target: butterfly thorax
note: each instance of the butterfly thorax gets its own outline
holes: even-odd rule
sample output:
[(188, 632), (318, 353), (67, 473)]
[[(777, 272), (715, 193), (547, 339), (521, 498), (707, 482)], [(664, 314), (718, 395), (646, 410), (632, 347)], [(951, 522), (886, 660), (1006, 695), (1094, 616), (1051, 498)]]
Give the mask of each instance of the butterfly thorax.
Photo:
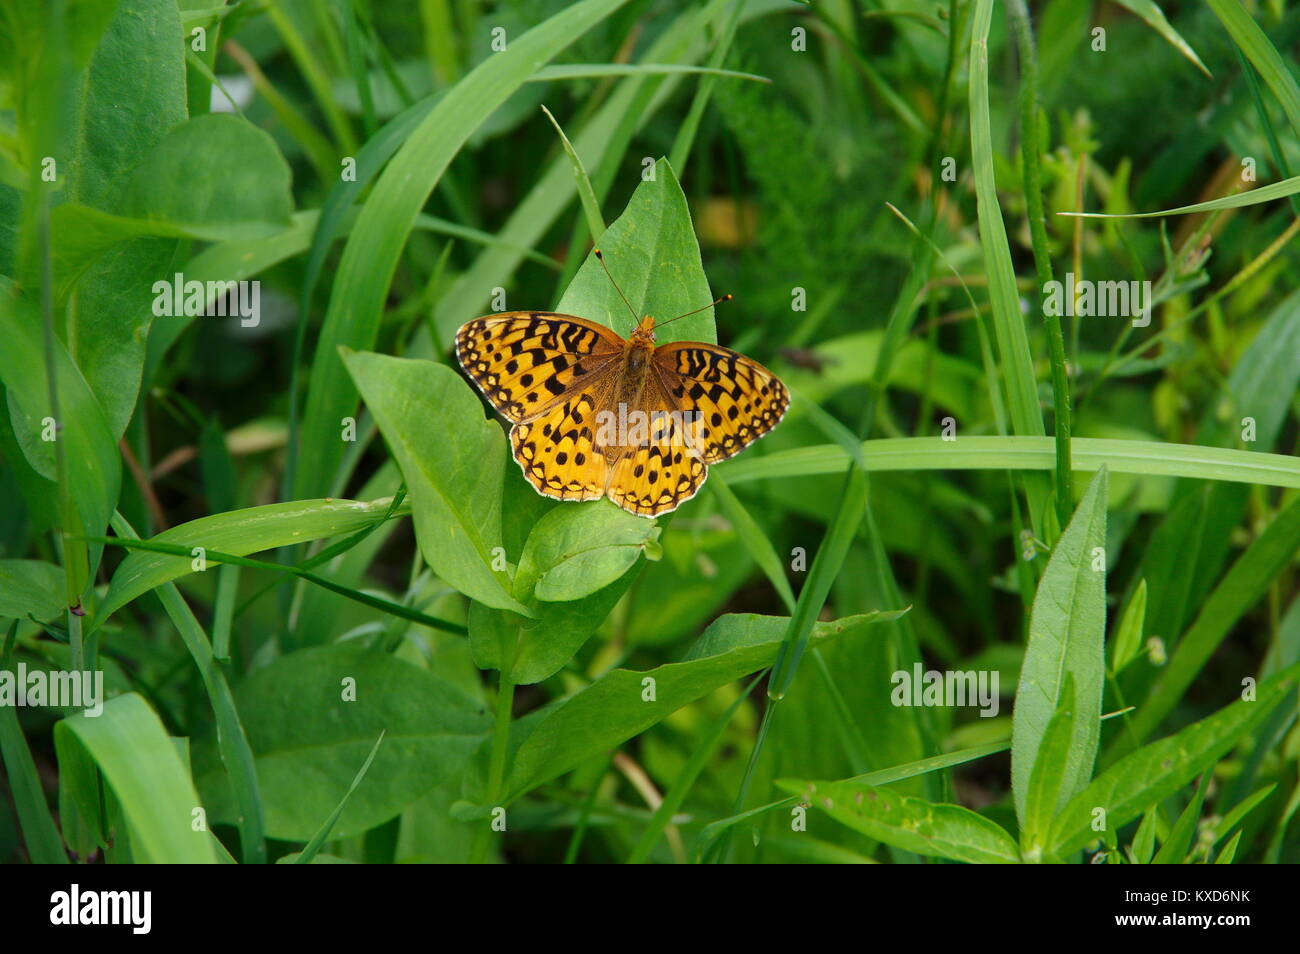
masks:
[[(620, 406), (626, 411), (643, 409), (644, 399), (649, 396), (646, 389), (655, 348), (654, 319), (647, 314), (628, 337), (622, 356), (620, 373), (615, 377), (614, 403), (616, 412)], [(605, 450), (614, 459), (622, 452), (622, 448), (611, 447)]]

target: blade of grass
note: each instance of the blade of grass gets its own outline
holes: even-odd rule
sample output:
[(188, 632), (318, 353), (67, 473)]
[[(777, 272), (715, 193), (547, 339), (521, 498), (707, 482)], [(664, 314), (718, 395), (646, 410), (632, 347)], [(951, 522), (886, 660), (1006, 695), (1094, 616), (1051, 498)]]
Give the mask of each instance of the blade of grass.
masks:
[(599, 206), (586, 170), (574, 147), (553, 115), (546, 106), (542, 104), (541, 108), (555, 129), (560, 138), (565, 152), (572, 164), (576, 187), (587, 222), (588, 228), (594, 242), (599, 242), (606, 228)]
[(335, 824), (342, 813), (350, 797), (363, 780), (375, 757), (386, 734), (384, 729), (380, 734), (365, 760), (338, 804), (318, 831), (294, 859), (294, 864), (310, 864), (326, 841)]
[(1293, 135), (1300, 136), (1300, 86), (1282, 56), (1263, 31), (1238, 0), (1208, 0), (1208, 5), (1223, 25), (1235, 43), (1252, 63), (1281, 105), (1292, 127)]
[(644, 862), (657, 843), (667, 825), (684, 801), (706, 763), (715, 750), (734, 714), (745, 701), (766, 673), (758, 674), (749, 682), (723, 714), (693, 739), (695, 746), (689, 759), (680, 771), (628, 857), (626, 863), (637, 864)]
[[(404, 605), (337, 583), (297, 566), (253, 559), (204, 548), (204, 558), (209, 562), (290, 574), (359, 603), (398, 617), (456, 635), (466, 635), (468, 630), (462, 625), (425, 614)], [(190, 558), (193, 548), (189, 545), (168, 544), (155, 541), (131, 540), (116, 538), (100, 538), (96, 541), (131, 549)]]
[[(158, 588), (158, 595), (199, 672), (216, 722), (218, 748), (239, 808), (238, 820), (243, 863), (265, 863), (267, 859), (264, 815), (253, 755), (237, 711), (232, 693), (205, 633), (174, 584), (166, 583)], [(111, 526), (121, 541), (138, 541), (138, 535), (121, 514), (115, 512)]]
[(1070, 446), (1071, 423), (1071, 404), (1060, 316), (1042, 308), (1042, 294), (1052, 280), (1052, 268), (1045, 224), (1041, 172), (1037, 64), (1037, 58), (1028, 9), (1024, 0), (1009, 0), (1007, 7), (1017, 42), (1021, 68), (1020, 121), (1021, 155), (1028, 220), (1039, 291), (1038, 301), (1045, 318), (1051, 368), (1054, 405), (1054, 427), (1056, 454), (1055, 483), (1056, 511), (1059, 524), (1063, 527), (1069, 522), (1072, 511)]
[[(17, 707), (3, 704), (0, 708), (0, 750), (13, 803), (17, 813), (19, 826), (29, 859), (36, 864), (67, 864), (69, 860), (45, 796), (37, 769), (18, 720)], [(16, 619), (11, 625), (11, 632), (17, 625)]]
[[(1092, 473), (1104, 464), (1114, 473), (1183, 477), (1259, 484), (1267, 486), (1300, 487), (1300, 459), (1289, 455), (1153, 441), (1073, 438), (1072, 466), (1075, 472)], [(954, 442), (935, 437), (873, 439), (863, 443), (863, 453), (870, 471), (885, 471), (994, 469), (1050, 471), (1055, 465), (1055, 449), (1051, 437), (965, 436)], [(732, 486), (748, 481), (840, 472), (849, 457), (841, 446), (826, 444), (775, 452), (762, 457), (728, 462), (719, 468)]]
[(357, 390), (339, 356), (341, 345), (360, 351), (373, 349), (391, 281), (417, 214), (462, 146), (493, 110), (502, 104), (532, 74), (627, 0), (583, 0), (554, 15), (510, 43), (507, 50), (489, 57), (444, 95), (414, 129), (382, 173), (364, 206), (344, 251), (314, 358), (302, 433), (311, 436), (300, 445), (293, 496), (311, 496), (330, 481), (344, 452), (337, 437), (338, 422), (352, 413), (358, 401)]
[(1300, 193), (1300, 175), (1245, 192), (1167, 210), (1142, 213), (1106, 213), (1071, 211), (1064, 211), (1055, 213), (1062, 216), (1084, 218), (1148, 218), (1226, 210), (1251, 206)]

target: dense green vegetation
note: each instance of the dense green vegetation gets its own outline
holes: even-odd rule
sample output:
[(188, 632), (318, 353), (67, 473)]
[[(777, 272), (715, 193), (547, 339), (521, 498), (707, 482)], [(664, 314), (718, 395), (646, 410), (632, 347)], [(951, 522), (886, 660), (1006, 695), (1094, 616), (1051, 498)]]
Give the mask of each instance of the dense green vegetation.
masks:
[[(1297, 862), (1300, 795), (1300, 495), (1300, 174), (1300, 17), (1286, 0), (1205, 3), (949, 0), (483, 2), (479, 0), (0, 1), (0, 857), (11, 861), (1006, 862)], [(722, 343), (772, 368), (793, 394), (787, 417), (673, 513), (646, 520), (603, 501), (562, 503), (537, 495), (511, 459), (507, 429), (459, 369), (451, 344), (460, 325), (489, 311), (560, 310), (630, 333), (626, 307), (591, 253), (597, 242), (635, 311), (668, 318), (733, 293), (659, 337)], [(79, 672), (102, 672), (103, 699), (32, 695)]]

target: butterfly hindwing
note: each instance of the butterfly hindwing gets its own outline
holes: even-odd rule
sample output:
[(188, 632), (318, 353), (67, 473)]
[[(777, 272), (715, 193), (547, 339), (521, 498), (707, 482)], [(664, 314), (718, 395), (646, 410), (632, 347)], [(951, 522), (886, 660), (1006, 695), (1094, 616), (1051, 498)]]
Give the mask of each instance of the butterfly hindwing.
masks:
[(777, 377), (757, 362), (729, 349), (697, 342), (678, 342), (662, 345), (655, 350), (654, 359), (669, 401), (676, 407), (699, 415), (694, 436), (705, 463), (712, 464), (728, 459), (771, 430), (782, 418), (789, 404), (789, 392)]
[(536, 419), (515, 424), (510, 433), (513, 455), (523, 471), (525, 478), (543, 495), (563, 500), (592, 500), (604, 496), (608, 473), (607, 459), (595, 446), (595, 424), (597, 397), (584, 392), (570, 396)]
[(599, 324), (575, 317), (544, 312), (509, 312), (475, 319), (463, 325), (456, 335), (456, 355), (462, 367), (497, 410), (511, 422), (533, 419), (549, 411), (571, 393), (583, 389), (616, 366), (614, 359), (623, 352), (624, 340)]
[(638, 446), (630, 447), (612, 468), (606, 491), (612, 502), (634, 514), (653, 516), (672, 511), (695, 495), (707, 478), (707, 467), (692, 444), (688, 426), (684, 425), (681, 416), (661, 408), (661, 422), (650, 426), (650, 439)]

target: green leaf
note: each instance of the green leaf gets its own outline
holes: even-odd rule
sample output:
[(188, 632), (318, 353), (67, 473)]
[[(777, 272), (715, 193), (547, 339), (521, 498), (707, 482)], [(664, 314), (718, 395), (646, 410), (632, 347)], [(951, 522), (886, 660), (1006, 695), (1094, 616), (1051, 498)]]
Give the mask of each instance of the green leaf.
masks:
[(1192, 798), (1177, 820), (1163, 844), (1152, 860), (1153, 864), (1178, 864), (1183, 863), (1191, 846), (1196, 831), (1205, 794), (1212, 774), (1212, 769), (1205, 773)]
[(501, 503), (506, 459), (505, 436), (497, 422), (484, 418), (481, 402), (461, 377), (445, 365), (367, 353), (344, 352), (345, 364), (399, 464), (412, 500), (416, 537), (425, 560), (438, 576), (464, 594), (486, 605), (530, 616), (529, 611), (510, 595), (511, 580), (496, 552), (502, 546)]
[(1062, 682), (1055, 709), (1043, 732), (1030, 773), (1025, 797), (1024, 824), (1021, 835), (1021, 846), (1027, 861), (1041, 860), (1043, 847), (1049, 833), (1070, 769), (1070, 759), (1076, 724), (1076, 697), (1073, 674), (1067, 671)]
[(926, 856), (976, 864), (1020, 863), (1020, 854), (1012, 837), (995, 822), (962, 806), (932, 802), (883, 788), (847, 781), (811, 781), (783, 779), (777, 782), (778, 788), (794, 793), (804, 802), (818, 809), (837, 821), (876, 840), (903, 850)]
[(215, 113), (194, 118), (171, 129), (147, 155), (121, 187), (119, 214), (167, 223), (212, 241), (266, 237), (288, 225), (293, 208), (289, 167), (270, 135), (247, 121), (228, 114)]
[[(254, 753), (270, 837), (307, 842), (343, 800), (381, 731), (388, 734), (362, 784), (351, 794), (334, 828), (333, 837), (350, 837), (389, 820), (439, 782), (457, 773), (484, 739), (491, 723), (482, 707), (458, 689), (425, 670), (384, 653), (347, 643), (296, 651), (251, 674), (236, 690), (236, 700)], [(229, 820), (233, 809), (218, 771), (213, 769), (199, 775), (200, 786), (210, 797), (213, 817)]]
[(476, 128), (538, 69), (623, 4), (626, 0), (585, 0), (568, 7), (517, 38), (512, 38), (506, 50), (489, 56), (438, 100), (387, 166), (364, 205), (341, 259), (313, 364), (295, 492), (298, 497), (329, 488), (344, 450), (336, 435), (340, 419), (351, 415), (358, 396), (340, 360), (340, 346), (361, 350), (373, 347), (393, 274), (416, 217), (450, 163)]
[(1114, 0), (1119, 4), (1140, 17), (1203, 73), (1208, 77), (1212, 76), (1192, 47), (1186, 41), (1169, 23), (1160, 7), (1152, 0)]
[[(134, 0), (120, 3), (75, 90), (71, 161), (59, 163), (68, 169), (64, 201), (118, 214), (122, 184), (171, 128), (186, 120), (186, 81), (181, 27), (176, 3), (169, 0)], [(170, 239), (141, 238), (120, 245), (91, 266), (78, 283), (76, 298), (68, 308), (66, 341), (76, 363), (101, 404), (115, 442), (123, 434), (137, 400), (147, 332), (151, 319), (152, 281), (169, 276), (178, 244)], [(186, 189), (188, 182), (152, 182), (154, 189)]]
[(303, 850), (294, 857), (293, 864), (313, 864), (322, 846), (328, 838), (344, 809), (349, 799), (366, 775), (383, 740), (385, 732), (381, 732), (366, 759), (359, 769), (351, 784), (334, 810)]
[[(1044, 434), (1043, 416), (1039, 405), (1033, 362), (1019, 300), (1009, 245), (998, 199), (994, 171), (989, 102), (988, 36), (994, 0), (977, 0), (972, 27), (969, 86), (971, 151), (977, 196), (980, 239), (989, 286), (993, 322), (1001, 360), (1001, 371), (1007, 386), (1009, 410), (1014, 432), (1024, 437)], [(1041, 513), (1041, 505), (1030, 501), (1033, 513)]]
[(41, 621), (47, 621), (59, 615), (64, 610), (64, 570), (60, 567), (43, 560), (0, 560), (0, 616), (24, 620), (30, 616)]
[[(1153, 441), (1072, 438), (1072, 470), (1091, 474), (1104, 465), (1114, 473), (1182, 477), (1300, 488), (1300, 459), (1289, 455)], [(872, 439), (863, 443), (863, 453), (868, 471), (975, 470), (1050, 470), (1055, 463), (1053, 438), (1043, 437), (968, 436), (954, 443), (938, 437)], [(834, 443), (778, 451), (760, 456), (744, 456), (720, 465), (730, 485), (760, 479), (784, 478), (843, 472), (850, 458), (843, 448)]]
[(1251, 62), (1281, 105), (1292, 127), (1292, 136), (1300, 136), (1300, 88), (1288, 64), (1263, 31), (1238, 0), (1209, 0), (1209, 6), (1229, 33), (1233, 40)]
[[(1031, 613), (1028, 643), (1017, 690), (1013, 716), (1012, 783), (1018, 819), (1028, 828), (1027, 804), (1030, 782), (1050, 720), (1057, 711), (1067, 676), (1073, 677), (1076, 693), (1069, 750), (1062, 767), (1062, 778), (1056, 801), (1042, 810), (1050, 813), (1088, 785), (1098, 745), (1104, 676), (1105, 594), (1104, 550), (1099, 557), (1095, 551), (1105, 545), (1107, 470), (1103, 468), (1089, 485), (1071, 521), (1059, 539), (1038, 586)], [(1103, 563), (1102, 570), (1093, 569), (1097, 559)]]
[[(682, 660), (642, 672), (619, 669), (606, 673), (586, 688), (513, 726), (511, 742), (515, 749), (507, 786), (507, 802), (601, 753), (608, 751), (666, 718), (671, 713), (722, 686), (773, 664), (788, 618), (747, 615), (723, 615), (708, 628)], [(858, 631), (868, 624), (894, 618), (899, 614), (874, 612), (814, 626), (814, 641)], [(647, 699), (650, 683), (653, 679), (653, 700)]]
[(1260, 204), (1300, 193), (1300, 175), (1245, 192), (1166, 210), (1142, 213), (1105, 213), (1074, 211), (1060, 211), (1057, 215), (1085, 218), (1095, 218), (1138, 219), (1227, 210)]
[[(356, 531), (373, 525), (387, 517), (391, 497), (369, 502), (330, 499), (296, 501), (250, 508), (205, 517), (175, 526), (151, 538), (154, 542), (205, 548), (240, 556), (260, 551)], [(176, 556), (134, 549), (117, 568), (94, 624), (95, 629), (112, 613), (142, 594), (160, 585), (192, 572), (194, 556)]]
[[(31, 861), (38, 864), (65, 864), (69, 861), (59, 832), (46, 800), (41, 778), (18, 719), (17, 706), (0, 704), (0, 752), (5, 770), (8, 789)], [(71, 819), (65, 818), (65, 828)], [(10, 674), (1, 668), (0, 673)]]
[(655, 164), (653, 179), (639, 183), (622, 215), (606, 231), (600, 246), (607, 267), (636, 314), (632, 314), (593, 253), (588, 255), (556, 307), (556, 311), (594, 320), (626, 336), (640, 315), (650, 314), (662, 322), (702, 307), (700, 313), (673, 323), (656, 333), (657, 344), (686, 340), (717, 342), (714, 318), (709, 285), (702, 267), (699, 248), (686, 199), (669, 163), (662, 158)]
[[(74, 504), (80, 526), (62, 526), (65, 535), (102, 536), (112, 514), (119, 493), (121, 466), (115, 439), (97, 398), (57, 337), (52, 343), (52, 362), (57, 382), (58, 414), (51, 406), (41, 316), (27, 300), (15, 298), (10, 288), (0, 287), (0, 374), (8, 392), (9, 413), (15, 437), (35, 472), (50, 480), (56, 479), (55, 444), (62, 448), (66, 490)], [(91, 548), (89, 572), (95, 571), (102, 548), (97, 545)], [(44, 440), (47, 418), (54, 421), (55, 441)], [(80, 593), (85, 580), (72, 580), (73, 599)]]
[(1138, 653), (1143, 636), (1147, 602), (1147, 592), (1146, 579), (1142, 578), (1124, 610), (1116, 627), (1111, 646), (1111, 671), (1117, 673), (1127, 665)]
[(660, 531), (654, 520), (627, 513), (608, 501), (596, 501), (586, 505), (557, 507), (551, 510), (536, 523), (527, 539), (516, 576), (514, 590), (517, 598), (526, 599), (529, 594), (541, 601), (558, 602), (580, 599), (614, 582), (633, 566), (648, 549), (654, 547)]
[(79, 744), (91, 755), (113, 792), (130, 829), (130, 845), (136, 862), (166, 864), (216, 863), (216, 854), (207, 827), (194, 828), (194, 811), (202, 806), (175, 745), (155, 713), (138, 694), (131, 693), (109, 700), (98, 717), (79, 715), (59, 721), (53, 730), (60, 763), (71, 757), (70, 748)]
[(1300, 662), (1280, 671), (1260, 684), (1254, 701), (1240, 700), (1169, 737), (1150, 744), (1125, 756), (1097, 777), (1059, 812), (1052, 831), (1052, 843), (1057, 856), (1070, 855), (1098, 836), (1092, 825), (1099, 809), (1104, 811), (1107, 829), (1116, 831), (1157, 803), (1170, 796), (1221, 758), (1293, 691), (1300, 669)]

